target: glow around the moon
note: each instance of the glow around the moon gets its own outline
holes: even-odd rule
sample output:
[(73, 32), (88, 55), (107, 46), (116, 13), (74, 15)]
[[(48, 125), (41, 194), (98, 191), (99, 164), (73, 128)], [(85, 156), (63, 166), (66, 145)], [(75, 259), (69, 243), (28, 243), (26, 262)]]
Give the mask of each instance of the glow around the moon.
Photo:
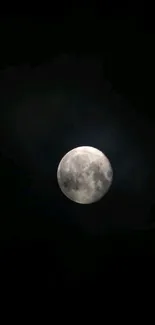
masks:
[(61, 190), (68, 198), (77, 203), (85, 204), (89, 204), (95, 202), (99, 200), (106, 194), (110, 187), (112, 182), (113, 176), (113, 171), (110, 162), (103, 152), (93, 147), (86, 146), (82, 146), (73, 149), (66, 154), (61, 160), (58, 167), (57, 174), (58, 183)]

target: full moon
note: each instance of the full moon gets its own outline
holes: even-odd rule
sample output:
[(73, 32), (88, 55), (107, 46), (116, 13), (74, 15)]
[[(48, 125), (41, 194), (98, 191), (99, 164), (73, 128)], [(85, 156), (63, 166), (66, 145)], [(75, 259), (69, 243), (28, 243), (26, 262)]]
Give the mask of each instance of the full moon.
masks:
[(97, 149), (93, 147), (87, 146), (82, 146), (73, 149), (66, 154), (61, 160), (58, 166), (57, 173), (57, 178), (59, 186), (64, 195), (71, 200), (77, 203), (82, 204), (90, 204), (100, 200), (108, 191), (112, 183), (113, 176), (113, 172), (112, 167), (109, 160), (104, 153)]

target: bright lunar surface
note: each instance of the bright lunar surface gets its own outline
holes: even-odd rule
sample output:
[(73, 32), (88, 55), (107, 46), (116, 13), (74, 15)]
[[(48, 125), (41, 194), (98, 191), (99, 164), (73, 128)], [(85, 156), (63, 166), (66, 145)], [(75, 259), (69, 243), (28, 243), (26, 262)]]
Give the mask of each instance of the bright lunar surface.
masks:
[(113, 175), (113, 171), (110, 163), (107, 157), (99, 150), (93, 147), (87, 146), (82, 146), (74, 149), (68, 152), (62, 159), (59, 164), (57, 172), (57, 177), (59, 186), (62, 192), (71, 200), (77, 203), (84, 204), (89, 204), (95, 202), (99, 200), (106, 194), (110, 187), (112, 183)]

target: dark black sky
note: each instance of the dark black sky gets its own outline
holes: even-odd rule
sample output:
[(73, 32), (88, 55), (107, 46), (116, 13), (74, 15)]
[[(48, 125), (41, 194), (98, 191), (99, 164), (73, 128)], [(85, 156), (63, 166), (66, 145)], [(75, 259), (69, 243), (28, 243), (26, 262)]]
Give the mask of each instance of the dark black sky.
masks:
[[(154, 169), (155, 161), (154, 148), (155, 144), (154, 103), (154, 54), (152, 45), (154, 38), (153, 32), (145, 29), (141, 6), (138, 18), (136, 10), (132, 11), (130, 6), (125, 8), (112, 8), (112, 3), (103, 12), (98, 8), (86, 10), (70, 9), (58, 15), (49, 16), (2, 16), (1, 23), (2, 41), (0, 83), (0, 149), (1, 205), (2, 209), (0, 220), (1, 252), (5, 272), (11, 268), (13, 277), (24, 273), (25, 264), (29, 280), (33, 282), (37, 272), (43, 277), (42, 285), (48, 287), (56, 285), (64, 286), (81, 285), (83, 280), (97, 285), (103, 274), (118, 274), (122, 269), (122, 259), (125, 259), (123, 270), (127, 271), (130, 263), (130, 272), (134, 274), (134, 259), (148, 255), (153, 257), (155, 248), (154, 235), (154, 186), (155, 176)], [(60, 160), (67, 151), (79, 145), (91, 145), (103, 151), (110, 159), (114, 172), (113, 184), (108, 194), (99, 202), (89, 206), (78, 205), (65, 198), (58, 187), (56, 176), (57, 167)], [(3, 36), (6, 29), (8, 36)]]

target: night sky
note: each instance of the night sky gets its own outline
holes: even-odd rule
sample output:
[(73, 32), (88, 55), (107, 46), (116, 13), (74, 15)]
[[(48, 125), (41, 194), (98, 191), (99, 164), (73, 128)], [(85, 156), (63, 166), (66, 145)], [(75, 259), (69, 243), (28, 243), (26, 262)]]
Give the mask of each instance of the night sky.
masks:
[[(11, 286), (12, 282), (23, 283), (22, 278), (26, 277), (25, 283), (32, 283), (37, 286), (37, 279), (41, 279), (41, 286), (48, 288), (55, 286), (66, 287), (83, 286), (83, 283), (97, 285), (106, 277), (111, 276), (115, 279), (129, 273), (135, 278), (145, 258), (149, 256), (152, 265), (155, 252), (154, 226), (155, 222), (154, 209), (155, 153), (154, 89), (153, 85), (155, 68), (153, 47), (154, 33), (149, 30), (145, 31), (141, 16), (131, 15), (131, 7), (116, 11), (118, 15), (112, 15), (111, 7), (107, 6), (103, 16), (98, 9), (80, 10), (75, 8), (60, 15), (61, 19), (55, 16), (22, 16), (3, 16), (1, 20), (1, 34), (9, 25), (7, 43), (4, 35), (0, 64), (0, 176), (1, 198), (0, 233), (1, 244), (0, 254), (2, 269)], [(114, 173), (112, 186), (103, 199), (90, 205), (82, 205), (72, 202), (63, 195), (57, 183), (57, 168), (61, 159), (67, 152), (75, 147), (84, 145), (93, 146), (105, 153), (110, 160)], [(71, 25), (73, 29), (72, 37), (69, 31)]]

